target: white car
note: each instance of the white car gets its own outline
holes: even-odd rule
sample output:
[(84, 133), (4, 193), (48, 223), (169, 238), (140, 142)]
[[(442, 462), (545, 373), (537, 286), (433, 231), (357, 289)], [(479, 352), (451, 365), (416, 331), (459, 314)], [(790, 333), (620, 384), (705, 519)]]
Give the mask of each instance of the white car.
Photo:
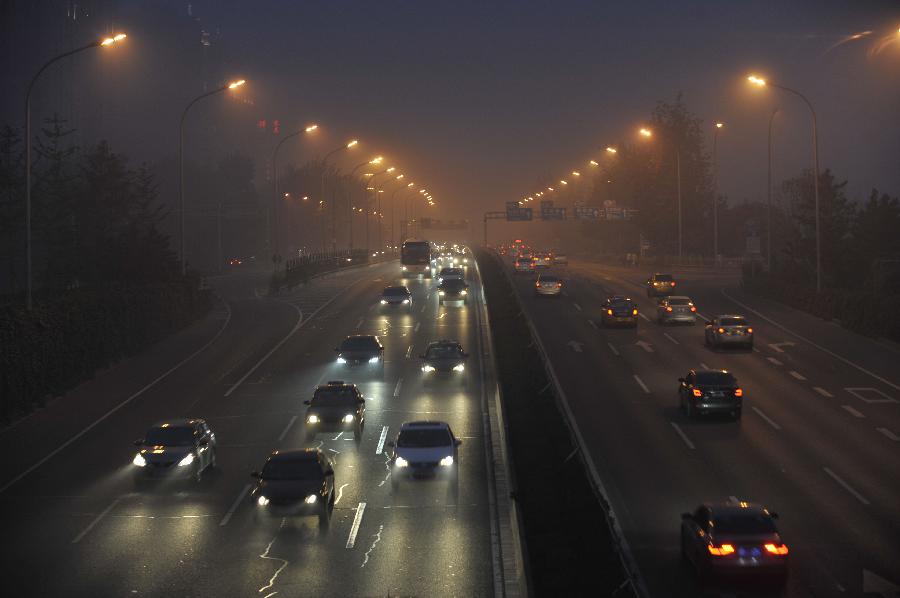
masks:
[(454, 436), (449, 424), (444, 422), (428, 421), (415, 421), (402, 424), (396, 440), (387, 444), (394, 449), (390, 461), (392, 490), (396, 491), (402, 479), (436, 478), (449, 480), (453, 491), (458, 493), (458, 447), (462, 442)]
[(189, 478), (199, 482), (205, 471), (216, 467), (216, 437), (203, 419), (172, 419), (159, 422), (151, 427), (143, 438), (133, 442), (139, 449), (132, 460), (138, 485), (149, 479), (158, 478)]

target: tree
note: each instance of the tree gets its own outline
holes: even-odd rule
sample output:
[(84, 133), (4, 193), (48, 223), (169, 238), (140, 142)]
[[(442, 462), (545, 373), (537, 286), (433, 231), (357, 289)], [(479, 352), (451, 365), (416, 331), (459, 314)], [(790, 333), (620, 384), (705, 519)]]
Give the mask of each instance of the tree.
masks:
[(7, 125), (0, 129), (0, 252), (5, 257), (4, 264), (0, 265), (0, 292), (14, 291), (18, 288), (16, 273), (17, 258), (24, 252), (24, 204), (22, 200), (24, 193), (24, 152), (22, 146), (22, 136), (18, 130)]

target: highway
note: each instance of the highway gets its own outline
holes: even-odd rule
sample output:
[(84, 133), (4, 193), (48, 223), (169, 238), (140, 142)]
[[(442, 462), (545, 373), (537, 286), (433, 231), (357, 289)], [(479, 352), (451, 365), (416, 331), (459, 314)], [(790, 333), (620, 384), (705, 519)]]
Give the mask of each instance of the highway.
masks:
[[(575, 260), (554, 273), (565, 279), (563, 298), (533, 297), (533, 276), (512, 274), (523, 303), (548, 353), (569, 405), (639, 567), (652, 596), (743, 595), (781, 594), (763, 586), (744, 587), (718, 583), (701, 590), (679, 553), (680, 513), (693, 510), (701, 501), (755, 501), (780, 513), (779, 526), (791, 548), (790, 577), (784, 596), (828, 596), (893, 595), (900, 580), (900, 474), (900, 349), (866, 338), (786, 307), (745, 295), (739, 290), (737, 271), (674, 270), (679, 294), (691, 295), (703, 317), (727, 313), (745, 313), (756, 332), (755, 351), (714, 351), (703, 346), (703, 325), (659, 326), (655, 320), (655, 299), (646, 298), (643, 282), (653, 272)], [(697, 367), (725, 368), (735, 373), (745, 392), (744, 416), (740, 422), (712, 419), (688, 420), (678, 407), (678, 378)], [(600, 328), (600, 302), (609, 294), (625, 294), (636, 300), (642, 315), (637, 330)]]
[[(482, 391), (495, 386), (492, 370), (484, 365), (480, 325), (481, 289), (474, 267), (468, 272), (473, 297), (468, 306), (439, 306), (433, 280), (409, 280), (414, 302), (412, 311), (387, 311), (377, 304), (381, 289), (397, 280), (400, 265), (394, 261), (326, 275), (277, 298), (261, 296), (265, 273), (241, 272), (209, 280), (223, 300), (209, 318), (108, 370), (48, 407), (0, 433), (5, 458), (0, 475), (7, 595), (182, 596), (350, 596), (355, 595), (492, 596), (498, 572), (492, 542)], [(330, 528), (322, 534), (315, 518), (256, 519), (248, 494), (251, 471), (260, 469), (271, 449), (317, 446), (334, 457), (338, 497)], [(133, 441), (160, 418), (204, 417), (216, 434), (218, 468), (198, 483), (164, 483), (138, 492), (133, 479)], [(460, 439), (460, 490), (457, 502), (444, 482), (407, 483), (392, 495), (385, 444), (394, 438), (402, 422), (421, 419), (446, 420)], [(359, 445), (350, 434), (319, 435), (313, 444), (303, 442), (304, 401), (319, 383), (337, 379), (358, 383), (367, 399), (367, 422)], [(429, 340), (457, 338), (471, 354), (464, 382), (423, 386), (418, 357)], [(333, 349), (346, 335), (376, 333), (385, 345), (386, 371), (383, 380), (339, 368)]]

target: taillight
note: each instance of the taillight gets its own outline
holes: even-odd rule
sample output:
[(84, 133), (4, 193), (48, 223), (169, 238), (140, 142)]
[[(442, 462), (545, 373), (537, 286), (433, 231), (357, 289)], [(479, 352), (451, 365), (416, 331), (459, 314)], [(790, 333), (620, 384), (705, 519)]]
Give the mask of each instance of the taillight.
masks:
[(669, 306), (670, 307), (666, 307), (666, 311), (668, 312), (672, 312), (673, 310), (673, 308)]
[(607, 312), (607, 314), (611, 316), (613, 315), (613, 311), (612, 309), (608, 309)]
[(751, 334), (753, 333), (753, 329), (751, 328), (747, 328), (746, 332), (748, 333), (746, 334)]
[(671, 284), (672, 287), (675, 287), (676, 285), (675, 281), (672, 281)]
[(636, 316), (638, 315), (638, 311), (635, 307), (635, 309), (633, 309), (632, 315)]
[(711, 555), (718, 556), (725, 556), (731, 554), (735, 552), (734, 546), (730, 544), (723, 544), (718, 547), (711, 545), (708, 546), (708, 550)]
[(691, 306), (690, 309), (691, 312), (696, 312), (696, 308), (695, 306)]
[(535, 283), (536, 288), (538, 288), (542, 285), (538, 282)]
[(787, 555), (789, 551), (788, 547), (784, 544), (777, 545), (770, 543), (764, 545), (765, 550), (769, 553), (775, 555)]
[(718, 333), (720, 334), (724, 334), (725, 331), (724, 328), (720, 328), (722, 327), (718, 328)]
[(735, 388), (734, 395), (737, 397), (741, 397), (743, 396), (743, 392), (741, 388), (737, 388), (736, 390)]
[(702, 391), (699, 389), (694, 388), (692, 391), (694, 396), (697, 397), (701, 397), (702, 395)]

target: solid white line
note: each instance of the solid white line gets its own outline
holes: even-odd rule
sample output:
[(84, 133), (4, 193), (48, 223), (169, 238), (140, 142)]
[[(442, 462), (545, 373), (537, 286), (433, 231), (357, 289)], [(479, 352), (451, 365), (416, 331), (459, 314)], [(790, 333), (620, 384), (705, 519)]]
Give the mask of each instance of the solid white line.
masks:
[(664, 332), (663, 335), (672, 342), (677, 345), (680, 344), (678, 341), (667, 333)]
[(247, 493), (251, 488), (253, 484), (246, 484), (242, 489), (218, 525), (225, 526), (230, 520), (236, 510)]
[(891, 431), (883, 427), (879, 427), (875, 429), (881, 433), (881, 434), (894, 441), (900, 441), (900, 438)]
[(383, 451), (384, 446), (387, 436), (389, 426), (383, 426), (376, 448), (376, 455), (381, 455)]
[(288, 423), (284, 429), (278, 437), (277, 442), (281, 442), (288, 432), (298, 417), (295, 415), (291, 417)]
[(613, 353), (614, 355), (619, 356), (620, 354), (616, 348), (612, 343), (608, 343), (608, 346)]
[(417, 322), (414, 328), (414, 332), (417, 333), (419, 330), (420, 326), (420, 322)]
[(361, 327), (364, 322), (364, 318), (359, 318), (356, 328), (357, 330), (361, 328)]
[(595, 330), (599, 328), (598, 327), (595, 321), (593, 320), (588, 320), (590, 326), (591, 325)]
[(354, 547), (361, 522), (366, 506), (366, 502), (360, 502), (357, 508), (348, 539), (345, 548), (350, 549)]
[(700, 365), (701, 368), (705, 370), (706, 370), (710, 369), (708, 365), (704, 363), (701, 362)]
[(805, 381), (806, 379), (803, 375), (793, 370), (789, 372), (790, 375), (796, 379), (801, 381)]
[(403, 380), (403, 379), (404, 378), (400, 377), (395, 387), (393, 395), (395, 397), (399, 397), (400, 392)]
[(781, 430), (780, 426), (766, 415), (757, 407), (753, 406), (752, 409), (763, 419), (776, 430)]
[(641, 388), (642, 388), (645, 393), (650, 394), (650, 390), (649, 389), (638, 375), (633, 375), (633, 376), (636, 381)]
[(121, 496), (112, 501), (112, 503), (105, 508), (99, 515), (93, 519), (87, 527), (72, 540), (71, 544), (76, 544), (92, 530), (121, 500)]
[(686, 435), (682, 430), (678, 424), (674, 422), (670, 422), (670, 423), (677, 433), (685, 443), (689, 449), (694, 450), (695, 446)]
[(826, 390), (820, 387), (813, 387), (813, 390), (817, 392), (819, 394), (825, 397), (829, 398), (833, 398), (832, 394)]
[(645, 321), (649, 322), (651, 321), (649, 317), (647, 317), (644, 313), (640, 312), (639, 311), (639, 316), (643, 318)]
[(868, 505), (871, 503), (836, 474), (830, 469), (826, 467), (822, 469), (840, 485), (860, 501), (863, 505)]
[(4, 492), (10, 487), (41, 466), (110, 416), (154, 386), (162, 380), (198, 355), (214, 343), (224, 331), (231, 319), (231, 307), (225, 302), (227, 313), (226, 319), (222, 326), (213, 337), (199, 349), (114, 407), (41, 459), (13, 478), (0, 488), (0, 493)]
[(579, 311), (582, 311), (582, 309), (580, 305), (576, 303), (573, 302), (573, 307)]
[(729, 496), (729, 501), (732, 503), (736, 504), (740, 502), (738, 498), (736, 496), (732, 495), (733, 496)]
[(851, 406), (849, 405), (842, 405), (842, 408), (852, 415), (857, 418), (865, 418), (865, 415)]
[(773, 357), (767, 357), (767, 360), (773, 364), (777, 366), (779, 366), (783, 365), (783, 363), (777, 359)]
[(900, 390), (900, 385), (895, 384), (857, 364), (802, 336), (796, 333), (743, 303), (735, 299), (728, 294), (725, 289), (721, 289), (721, 293), (730, 300), (774, 325), (791, 334), (795, 337), (805, 342), (827, 354), (887, 385), (897, 390)]
[(695, 312), (697, 317), (701, 318), (704, 321), (709, 321), (709, 318), (708, 318), (704, 315), (698, 311), (696, 312)]

